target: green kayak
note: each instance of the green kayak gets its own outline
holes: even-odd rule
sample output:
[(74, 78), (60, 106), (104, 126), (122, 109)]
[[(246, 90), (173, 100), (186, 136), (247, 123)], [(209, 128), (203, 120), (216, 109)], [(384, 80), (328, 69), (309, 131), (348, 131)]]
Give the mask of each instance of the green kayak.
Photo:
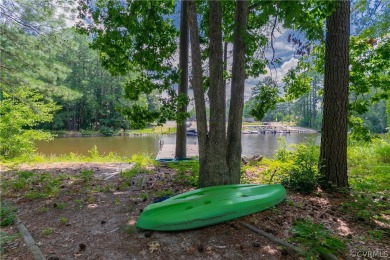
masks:
[(212, 225), (267, 209), (283, 201), (286, 195), (286, 192), (283, 186), (279, 184), (268, 185), (238, 184), (236, 185), (227, 185), (208, 187), (195, 190), (175, 196), (161, 202), (148, 205), (143, 211), (138, 220), (136, 226), (140, 228), (152, 230), (169, 231), (192, 229)]

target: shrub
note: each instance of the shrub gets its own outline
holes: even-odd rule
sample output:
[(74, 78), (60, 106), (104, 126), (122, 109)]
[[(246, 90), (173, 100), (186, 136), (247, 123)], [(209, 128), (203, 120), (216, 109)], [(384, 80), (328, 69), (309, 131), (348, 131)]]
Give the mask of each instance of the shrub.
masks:
[(102, 126), (101, 128), (100, 126), (99, 132), (105, 136), (112, 136), (114, 134), (114, 130), (106, 126)]
[(319, 176), (318, 169), (319, 147), (312, 144), (307, 145), (301, 144), (297, 146), (297, 150), (291, 153), (289, 156), (292, 162), (290, 169), (287, 169), (287, 176), (282, 179), (282, 183), (288, 188), (304, 193), (311, 193), (318, 185), (318, 178)]
[(146, 154), (135, 154), (131, 157), (130, 162), (133, 163), (134, 163), (134, 167), (135, 169), (144, 170), (149, 166), (151, 166), (155, 164), (155, 161), (150, 155)]

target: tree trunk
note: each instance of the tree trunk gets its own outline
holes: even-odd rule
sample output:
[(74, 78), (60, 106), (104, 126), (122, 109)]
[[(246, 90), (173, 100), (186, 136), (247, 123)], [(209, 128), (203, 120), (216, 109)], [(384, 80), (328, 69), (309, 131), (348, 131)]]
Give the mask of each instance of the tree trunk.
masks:
[(227, 135), (228, 142), (227, 145), (227, 160), (229, 168), (229, 176), (230, 178), (229, 183), (240, 183), (241, 154), (242, 152), (241, 141), (242, 118), (244, 103), (244, 96), (245, 80), (246, 76), (245, 71), (245, 58), (246, 48), (244, 39), (247, 27), (248, 13), (248, 5), (247, 1), (237, 1), (236, 3), (234, 36), (233, 49), (232, 85), (231, 90), (231, 97), (229, 113), (229, 123)]
[(199, 184), (201, 187), (226, 184), (229, 183), (228, 168), (226, 157), (226, 135), (225, 112), (225, 107), (226, 91), (224, 87), (223, 76), (223, 59), (222, 36), (222, 6), (220, 1), (209, 1), (209, 64), (210, 84), (208, 93), (210, 105), (210, 125), (207, 139), (206, 160), (205, 171), (200, 174), (199, 179)]
[(339, 0), (338, 5), (335, 12), (327, 18), (327, 27), (325, 55), (324, 99), (323, 118), (321, 142), (320, 161), (319, 169), (325, 180), (329, 183), (338, 187), (348, 187), (347, 164), (347, 126), (348, 104), (349, 66), (349, 44), (350, 4), (348, 0)]
[[(181, 10), (180, 33), (180, 55), (179, 59), (180, 75), (180, 83), (178, 91), (178, 97), (182, 96), (187, 98), (188, 90), (188, 24), (187, 5), (187, 1), (181, 1)], [(181, 158), (186, 158), (186, 128), (185, 119), (181, 116), (187, 112), (187, 105), (181, 104), (179, 100), (178, 105), (179, 120), (177, 121), (176, 142), (176, 146), (175, 157), (180, 159)]]
[(202, 83), (202, 66), (199, 35), (197, 19), (196, 14), (196, 6), (194, 0), (187, 1), (188, 9), (188, 14), (190, 34), (190, 38), (192, 66), (192, 81), (191, 81), (194, 94), (196, 115), (197, 125), (198, 139), (199, 155), (199, 170), (201, 176), (204, 171), (205, 173), (206, 159), (207, 128), (207, 121), (205, 103), (204, 91)]

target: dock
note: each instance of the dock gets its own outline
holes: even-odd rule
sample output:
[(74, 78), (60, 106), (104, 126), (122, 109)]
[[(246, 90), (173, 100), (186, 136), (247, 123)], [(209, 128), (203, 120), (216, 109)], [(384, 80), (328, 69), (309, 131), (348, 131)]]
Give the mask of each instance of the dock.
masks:
[[(176, 145), (174, 144), (163, 144), (157, 155), (156, 160), (161, 159), (166, 159), (175, 158), (175, 150)], [(196, 144), (187, 144), (187, 157), (193, 157), (198, 156), (198, 145)]]

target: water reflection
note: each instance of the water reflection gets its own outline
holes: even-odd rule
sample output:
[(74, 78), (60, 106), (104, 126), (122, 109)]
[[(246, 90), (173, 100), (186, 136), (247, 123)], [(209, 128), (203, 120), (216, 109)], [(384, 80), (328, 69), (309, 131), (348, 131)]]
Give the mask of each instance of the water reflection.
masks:
[[(88, 155), (88, 152), (95, 144), (98, 148), (99, 152), (107, 154), (113, 152), (123, 156), (130, 156), (137, 153), (148, 153), (153, 156), (157, 155), (159, 147), (159, 141), (163, 140), (165, 144), (175, 144), (175, 135), (166, 135), (164, 136), (124, 136), (102, 137), (65, 138), (56, 138), (52, 141), (48, 142), (37, 142), (38, 152), (48, 155), (53, 154), (63, 154), (71, 152), (86, 155)], [(260, 154), (266, 157), (272, 157), (278, 145), (278, 137), (285, 136), (287, 145), (292, 144), (306, 143), (313, 139), (318, 145), (320, 141), (320, 134), (316, 133), (292, 133), (283, 135), (279, 134), (246, 134), (242, 136), (243, 155), (249, 155)], [(193, 144), (197, 142), (197, 137), (187, 137), (187, 144)]]

